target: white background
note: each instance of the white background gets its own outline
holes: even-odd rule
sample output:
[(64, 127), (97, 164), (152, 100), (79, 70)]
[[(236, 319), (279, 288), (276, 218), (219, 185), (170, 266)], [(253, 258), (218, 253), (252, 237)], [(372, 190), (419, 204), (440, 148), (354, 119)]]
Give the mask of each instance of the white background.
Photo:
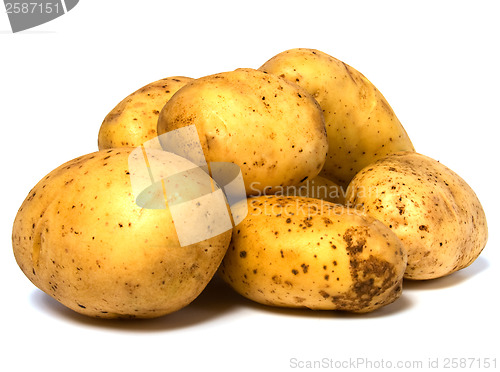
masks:
[[(351, 358), (368, 358), (374, 362), (422, 361), (424, 366), (437, 357), (442, 368), (446, 358), (495, 358), (500, 368), (498, 297), (499, 274), (498, 151), (500, 76), (498, 1), (417, 1), (250, 1), (165, 1), (83, 0), (67, 15), (28, 31), (12, 35), (4, 9), (0, 7), (0, 110), (2, 163), (0, 245), (2, 347), (0, 370), (105, 371), (153, 370), (158, 371), (276, 371), (299, 370), (294, 362), (327, 359), (347, 361)], [(72, 313), (35, 288), (16, 266), (11, 247), (11, 228), (17, 210), (35, 183), (66, 160), (97, 150), (97, 134), (103, 118), (123, 97), (151, 81), (174, 75), (196, 77), (242, 67), (256, 68), (278, 52), (295, 47), (317, 48), (338, 58), (364, 73), (388, 99), (410, 136), (417, 150), (444, 163), (462, 176), (477, 193), (486, 211), (490, 230), (489, 242), (479, 259), (468, 268), (443, 279), (418, 283), (405, 283), (404, 294), (397, 302), (368, 315), (274, 309), (254, 304), (215, 281), (188, 307), (167, 317), (146, 321), (98, 321)]]

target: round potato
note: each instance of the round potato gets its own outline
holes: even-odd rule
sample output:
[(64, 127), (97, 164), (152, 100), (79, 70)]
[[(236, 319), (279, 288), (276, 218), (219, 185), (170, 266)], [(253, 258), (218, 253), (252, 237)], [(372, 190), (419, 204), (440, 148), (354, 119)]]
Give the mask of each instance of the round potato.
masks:
[(206, 160), (210, 162), (233, 162), (241, 168), (247, 194), (252, 195), (261, 195), (264, 189), (273, 192), (284, 186), (297, 184), (307, 178), (313, 178), (318, 174), (324, 163), (328, 146), (322, 113), (318, 104), (305, 90), (274, 75), (251, 69), (239, 69), (234, 71), (221, 73), (194, 80), (183, 87), (167, 102), (160, 114), (158, 121), (158, 131), (159, 135), (191, 124), (196, 126)]
[(175, 76), (162, 79), (149, 84), (139, 89), (125, 98), (114, 108), (108, 114), (101, 125), (98, 137), (98, 147), (100, 150), (104, 149), (122, 147), (137, 147), (148, 141), (157, 137), (157, 123), (159, 114), (166, 102), (183, 86), (192, 79), (187, 77), (179, 76)]
[[(171, 313), (189, 304), (202, 291), (216, 271), (228, 247), (231, 234), (231, 230), (195, 244), (181, 247), (170, 209), (163, 203), (163, 208), (143, 208), (137, 204), (132, 188), (132, 176), (137, 176), (129, 167), (130, 155), (133, 149), (121, 148), (100, 151), (77, 158), (62, 165), (47, 175), (32, 189), (20, 208), (14, 223), (12, 239), (15, 258), (25, 275), (39, 288), (69, 308), (86, 315), (105, 318), (149, 318)], [(175, 155), (160, 152), (152, 155), (157, 166), (168, 173), (192, 168), (193, 164)], [(192, 195), (207, 186), (193, 178), (191, 184), (178, 185), (182, 188), (192, 188)], [(155, 196), (140, 195), (146, 202)]]
[(248, 199), (248, 215), (243, 222), (234, 228), (232, 240), (219, 272), (223, 279), (238, 292), (249, 299), (266, 305), (329, 310), (342, 310), (362, 313), (372, 311), (396, 300), (402, 292), (402, 280), (406, 265), (406, 253), (401, 242), (391, 230), (375, 219), (361, 214), (355, 210), (316, 199), (297, 197), (262, 196)]
[(285, 51), (273, 57), (258, 69), (277, 75), (301, 86), (317, 100), (323, 110), (329, 145), (327, 158), (321, 174), (345, 188), (358, 171), (375, 160), (395, 152), (404, 150), (413, 151), (413, 146), (406, 132), (387, 101), (371, 82), (357, 70), (328, 54), (312, 49), (297, 48)]
[(348, 205), (362, 208), (366, 213), (383, 222), (402, 240), (408, 252), (408, 264), (405, 277), (411, 279), (432, 279), (447, 275), (470, 265), (478, 256), (486, 244), (488, 234), (485, 213), (475, 193), (466, 182), (450, 169), (433, 159), (414, 152), (403, 152), (388, 156), (363, 169), (352, 181), (348, 188), (346, 197)]

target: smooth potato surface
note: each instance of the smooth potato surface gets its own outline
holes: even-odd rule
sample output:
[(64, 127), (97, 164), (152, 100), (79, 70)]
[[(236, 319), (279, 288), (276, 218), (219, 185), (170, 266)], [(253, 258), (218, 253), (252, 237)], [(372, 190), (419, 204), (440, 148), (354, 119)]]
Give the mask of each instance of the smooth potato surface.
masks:
[(167, 101), (183, 86), (192, 79), (187, 77), (179, 76), (175, 76), (162, 79), (151, 83), (139, 89), (128, 96), (109, 112), (101, 125), (98, 137), (98, 146), (99, 150), (111, 148), (124, 147), (137, 147), (157, 137), (157, 123), (159, 114)]
[[(230, 231), (196, 244), (180, 247), (170, 209), (145, 209), (137, 205), (132, 191), (128, 158), (133, 149), (122, 148), (106, 150), (86, 155), (65, 163), (50, 173), (33, 188), (19, 210), (14, 223), (12, 240), (15, 257), (24, 274), (39, 288), (69, 308), (86, 315), (107, 318), (156, 317), (173, 312), (189, 304), (202, 291), (217, 269), (227, 249), (231, 235)], [(162, 168), (167, 170), (184, 165), (187, 161), (170, 154), (163, 159)]]
[(386, 155), (399, 151), (414, 149), (409, 137), (386, 99), (366, 77), (354, 68), (327, 54), (313, 49), (298, 48), (285, 51), (273, 57), (258, 69), (279, 76), (301, 86), (317, 100), (323, 110), (329, 145), (328, 155), (321, 174), (345, 188), (355, 174), (365, 166)]
[(251, 69), (239, 69), (234, 71), (220, 73), (194, 80), (179, 90), (167, 103), (160, 114), (158, 121), (158, 134), (162, 134), (189, 125), (195, 125), (202, 145), (205, 157), (208, 162), (233, 162), (241, 168), (247, 193), (251, 195), (260, 195), (266, 188), (272, 193), (282, 186), (295, 185), (307, 178), (313, 178), (318, 174), (324, 163), (328, 146), (322, 113), (318, 104), (305, 90), (274, 75)]
[(405, 277), (411, 279), (432, 279), (447, 275), (470, 265), (479, 255), (486, 244), (488, 233), (485, 213), (475, 193), (465, 181), (453, 171), (437, 161), (426, 156), (413, 152), (401, 152), (379, 160), (362, 170), (352, 181), (347, 190), (347, 204), (364, 209), (366, 213), (383, 222), (400, 238), (408, 251), (408, 264)]
[(363, 312), (372, 311), (396, 300), (401, 295), (403, 274), (406, 266), (406, 252), (398, 238), (382, 223), (351, 209), (316, 199), (297, 197), (262, 196), (248, 199), (248, 215), (243, 222), (234, 228), (232, 240), (219, 272), (223, 279), (239, 293), (253, 301), (272, 306)]

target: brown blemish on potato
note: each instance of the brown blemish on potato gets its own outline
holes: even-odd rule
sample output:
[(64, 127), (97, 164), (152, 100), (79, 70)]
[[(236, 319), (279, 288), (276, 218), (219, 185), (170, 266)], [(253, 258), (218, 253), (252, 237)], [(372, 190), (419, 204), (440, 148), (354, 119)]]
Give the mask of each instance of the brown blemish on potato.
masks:
[(324, 290), (320, 290), (322, 291), (319, 291), (319, 294), (325, 299), (326, 299), (331, 296), (326, 292)]
[(346, 230), (343, 236), (343, 238), (347, 245), (346, 249), (350, 254), (354, 255), (363, 252), (363, 248), (365, 247), (366, 243), (366, 237), (368, 232), (366, 227), (359, 226), (357, 227), (352, 227)]
[[(350, 289), (344, 296), (333, 296), (331, 300), (339, 310), (364, 311), (368, 308), (374, 297), (389, 290), (394, 284), (395, 276), (395, 271), (394, 266), (386, 261), (382, 260), (370, 255), (368, 259), (362, 259), (359, 257), (351, 258), (350, 262), (350, 271), (353, 281)], [(394, 299), (398, 298), (401, 291), (401, 285), (395, 289)]]
[(305, 227), (311, 227), (313, 226), (312, 222), (312, 218), (314, 218), (310, 216), (308, 217), (307, 217), (303, 220)]

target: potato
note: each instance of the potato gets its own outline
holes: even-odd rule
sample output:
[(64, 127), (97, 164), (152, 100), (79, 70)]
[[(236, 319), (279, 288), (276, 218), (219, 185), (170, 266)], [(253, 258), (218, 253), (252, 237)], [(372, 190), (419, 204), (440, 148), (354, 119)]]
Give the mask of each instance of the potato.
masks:
[(415, 150), (406, 132), (387, 101), (371, 82), (357, 70), (339, 60), (318, 50), (298, 48), (285, 51), (268, 60), (259, 70), (275, 74), (299, 85), (309, 92), (319, 103), (323, 111), (329, 144), (329, 149), (326, 161), (320, 174), (345, 187), (358, 171), (375, 160), (395, 152), (405, 150)]
[(149, 84), (141, 88), (128, 96), (119, 103), (105, 118), (100, 128), (98, 139), (98, 147), (100, 150), (104, 149), (122, 147), (136, 147), (141, 145), (145, 142), (154, 139), (157, 135), (157, 123), (159, 114), (165, 104), (174, 94), (178, 90), (188, 82), (193, 79), (181, 76), (175, 76), (162, 79)]
[(363, 208), (366, 213), (383, 222), (402, 240), (408, 252), (408, 264), (405, 277), (411, 279), (430, 279), (444, 276), (468, 266), (476, 259), (486, 245), (488, 232), (485, 214), (477, 196), (467, 183), (454, 172), (437, 161), (415, 152), (404, 152), (390, 155), (365, 168), (353, 179), (348, 188), (346, 198), (349, 205)]
[[(38, 287), (69, 308), (89, 316), (107, 318), (149, 318), (171, 313), (189, 304), (202, 291), (216, 271), (229, 245), (231, 230), (195, 244), (180, 246), (170, 208), (154, 209), (143, 208), (136, 203), (131, 184), (131, 176), (137, 176), (129, 166), (129, 156), (134, 149), (123, 148), (106, 150), (82, 156), (62, 165), (47, 175), (32, 189), (20, 208), (14, 223), (12, 239), (14, 254), (18, 264), (27, 277)], [(166, 172), (179, 171), (192, 168), (193, 164), (175, 155), (160, 151), (148, 157), (150, 162), (155, 158), (156, 165)], [(193, 177), (191, 184), (180, 184), (178, 188), (188, 188), (190, 192), (197, 193), (206, 186)], [(147, 191), (139, 196), (146, 202), (152, 190)]]
[(239, 293), (252, 300), (266, 305), (327, 310), (342, 310), (362, 313), (372, 311), (396, 300), (402, 292), (402, 280), (406, 265), (406, 252), (396, 235), (379, 221), (342, 206), (315, 199), (298, 197), (262, 196), (248, 199), (248, 215), (241, 224), (234, 228), (231, 243), (219, 271), (220, 276)]
[(307, 178), (313, 178), (318, 174), (324, 163), (328, 146), (322, 112), (316, 101), (303, 89), (276, 76), (250, 69), (240, 69), (221, 73), (194, 80), (183, 87), (167, 102), (160, 114), (158, 121), (158, 134), (162, 134), (183, 127), (194, 124), (197, 129), (206, 160), (210, 162), (233, 162), (242, 169), (247, 195), (260, 195), (265, 188), (272, 193), (284, 186), (297, 184)]

